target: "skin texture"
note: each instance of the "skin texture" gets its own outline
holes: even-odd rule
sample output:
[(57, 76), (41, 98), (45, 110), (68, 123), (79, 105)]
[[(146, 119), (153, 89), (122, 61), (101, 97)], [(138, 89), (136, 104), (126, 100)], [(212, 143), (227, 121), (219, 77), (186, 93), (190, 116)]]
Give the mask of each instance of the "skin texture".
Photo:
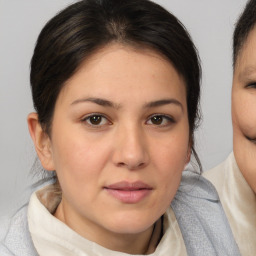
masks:
[[(103, 246), (113, 250), (136, 254), (142, 254), (147, 248), (154, 224), (168, 208), (179, 186), (182, 171), (190, 158), (189, 135), (185, 85), (183, 80), (170, 63), (160, 55), (151, 50), (143, 49), (137, 49), (117, 44), (112, 44), (101, 49), (84, 62), (76, 73), (66, 83), (57, 100), (53, 118), (51, 134), (50, 138), (44, 134), (34, 112), (28, 116), (29, 128), (39, 157), (45, 169), (50, 170), (56, 170), (63, 193), (62, 201), (58, 207), (55, 216), (65, 223), (82, 236)], [(151, 188), (146, 196), (137, 202), (124, 202), (110, 194), (106, 188), (110, 185), (124, 181), (132, 183), (139, 181), (145, 183)]]
[(255, 49), (256, 41), (256, 29), (254, 28), (250, 33), (238, 56), (234, 70), (232, 94), (232, 109), (233, 131), (234, 134), (233, 139), (234, 154), (238, 165), (243, 175), (255, 193), (256, 191), (256, 47)]

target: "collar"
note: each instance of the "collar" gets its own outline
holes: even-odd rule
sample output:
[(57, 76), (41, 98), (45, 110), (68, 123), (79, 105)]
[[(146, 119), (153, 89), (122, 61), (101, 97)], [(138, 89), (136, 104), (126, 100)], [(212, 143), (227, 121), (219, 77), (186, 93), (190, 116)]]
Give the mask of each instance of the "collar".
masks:
[(256, 238), (256, 195), (246, 181), (239, 168), (236, 162), (234, 154), (232, 152), (224, 163), (225, 175), (223, 180), (223, 184), (220, 191), (221, 199), (222, 202), (229, 219), (231, 219), (232, 225), (230, 225), (234, 227), (238, 230), (241, 230), (247, 222), (248, 228), (253, 230)]
[[(61, 255), (62, 256), (74, 255), (85, 256), (126, 256), (131, 255), (110, 250), (86, 239), (78, 234), (51, 214), (56, 208), (59, 202), (58, 197), (55, 197), (51, 191), (54, 191), (53, 185), (50, 185), (37, 192), (32, 194), (28, 209), (28, 220), (29, 228), (35, 248), (41, 256), (48, 256), (49, 254), (57, 256)], [(169, 207), (163, 218), (164, 234), (154, 253), (150, 254), (151, 256), (170, 255), (177, 256), (186, 255), (186, 250), (180, 230), (173, 211)]]

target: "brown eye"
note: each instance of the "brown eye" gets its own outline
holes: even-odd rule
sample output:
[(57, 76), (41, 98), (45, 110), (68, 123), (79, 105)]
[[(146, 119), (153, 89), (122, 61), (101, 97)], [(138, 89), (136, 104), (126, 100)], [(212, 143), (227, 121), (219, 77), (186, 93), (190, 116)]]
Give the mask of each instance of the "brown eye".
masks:
[(96, 116), (93, 116), (89, 118), (89, 122), (93, 125), (99, 125), (101, 122), (102, 121), (102, 117), (100, 116), (94, 115)]
[(107, 118), (101, 115), (98, 115), (95, 114), (88, 116), (83, 119), (82, 121), (86, 123), (91, 126), (102, 126), (108, 124), (109, 122)]
[(155, 116), (151, 118), (151, 120), (152, 124), (157, 125), (161, 125), (163, 121), (163, 117), (161, 116)]
[(161, 126), (165, 126), (170, 125), (176, 122), (174, 120), (172, 117), (165, 115), (155, 115), (153, 116), (152, 116), (148, 119), (147, 124), (152, 125)]

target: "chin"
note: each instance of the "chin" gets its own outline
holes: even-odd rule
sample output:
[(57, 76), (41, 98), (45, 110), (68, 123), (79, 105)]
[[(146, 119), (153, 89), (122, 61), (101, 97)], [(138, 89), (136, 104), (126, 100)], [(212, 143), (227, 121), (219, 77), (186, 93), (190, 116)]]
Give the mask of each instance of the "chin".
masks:
[(137, 234), (145, 231), (151, 227), (159, 218), (158, 217), (152, 218), (148, 212), (147, 216), (145, 215), (135, 215), (137, 216), (131, 215), (125, 215), (117, 217), (114, 217), (108, 226), (109, 226), (108, 229), (115, 233), (124, 234)]

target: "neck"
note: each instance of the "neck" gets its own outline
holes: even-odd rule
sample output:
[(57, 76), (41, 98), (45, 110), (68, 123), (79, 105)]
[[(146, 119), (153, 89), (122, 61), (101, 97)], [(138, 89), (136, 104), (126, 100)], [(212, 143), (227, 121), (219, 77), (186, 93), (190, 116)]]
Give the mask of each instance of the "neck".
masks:
[[(117, 251), (125, 253), (134, 255), (138, 254), (142, 255), (150, 253), (148, 251), (154, 227), (152, 225), (150, 228), (145, 231), (138, 234), (113, 234), (106, 239), (106, 237), (104, 237), (102, 243), (99, 243), (104, 247), (114, 251)], [(154, 250), (150, 252), (151, 253), (155, 252), (154, 251)]]

